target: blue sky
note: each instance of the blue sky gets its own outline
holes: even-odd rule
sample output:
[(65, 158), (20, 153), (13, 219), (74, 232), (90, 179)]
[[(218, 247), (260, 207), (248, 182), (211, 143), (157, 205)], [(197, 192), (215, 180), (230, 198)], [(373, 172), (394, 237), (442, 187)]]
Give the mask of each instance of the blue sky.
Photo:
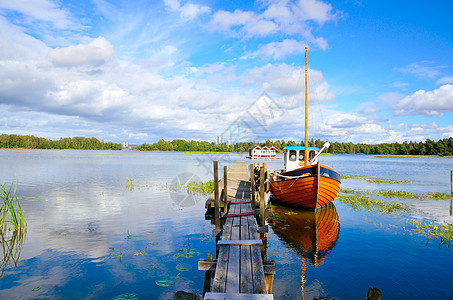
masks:
[(341, 142), (370, 143), (434, 140), (453, 136), (453, 19), (450, 15), (453, 7), (448, 1), (369, 1), (349, 0), (327, 1), (310, 0), (290, 1), (225, 1), (203, 0), (106, 1), (0, 0), (0, 134), (27, 134), (55, 139), (70, 136), (96, 137), (107, 141), (137, 143), (180, 138), (213, 141), (220, 135), (235, 141), (278, 139), (302, 141), (304, 129), (304, 46), (309, 48), (309, 138)]

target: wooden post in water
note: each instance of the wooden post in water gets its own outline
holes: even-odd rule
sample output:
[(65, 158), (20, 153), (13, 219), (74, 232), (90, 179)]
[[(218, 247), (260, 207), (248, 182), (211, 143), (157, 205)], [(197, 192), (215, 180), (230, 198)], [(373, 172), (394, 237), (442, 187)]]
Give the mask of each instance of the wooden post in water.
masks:
[(255, 190), (254, 173), (254, 165), (252, 164), (249, 165), (250, 176), (251, 184), (250, 183), (251, 188), (251, 192), (250, 196), (252, 209), (253, 211), (255, 208)]
[(227, 166), (224, 166), (224, 175), (223, 180), (224, 178), (224, 188), (223, 197), (224, 207), (223, 211), (225, 215), (226, 214), (228, 210), (228, 206), (227, 197), (228, 196), (227, 189), (227, 181), (228, 177), (227, 175), (228, 171), (227, 170)]
[(215, 225), (215, 229), (218, 230), (220, 229), (220, 217), (219, 198), (219, 187), (218, 180), (219, 182), (218, 175), (218, 161), (214, 161), (214, 167), (213, 165), (214, 171), (214, 209)]
[(453, 170), (451, 170), (451, 196), (450, 211), (450, 216), (452, 216), (453, 214)]
[(259, 189), (260, 195), (259, 193), (260, 203), (260, 226), (264, 226), (265, 220), (264, 221), (265, 214), (265, 210), (264, 212), (265, 206), (265, 171), (264, 162), (263, 165), (260, 169), (260, 185)]
[(382, 292), (378, 289), (374, 287), (370, 287), (367, 294), (366, 299), (367, 300), (380, 300), (382, 296)]

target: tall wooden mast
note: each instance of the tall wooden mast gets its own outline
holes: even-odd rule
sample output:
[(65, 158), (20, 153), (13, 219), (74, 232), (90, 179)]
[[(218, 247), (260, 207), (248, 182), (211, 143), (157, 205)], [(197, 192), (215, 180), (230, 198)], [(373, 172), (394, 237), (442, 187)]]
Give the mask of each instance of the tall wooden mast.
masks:
[(308, 163), (308, 156), (307, 158), (308, 149), (307, 151), (308, 145), (307, 135), (308, 117), (308, 101), (307, 97), (308, 81), (308, 59), (307, 57), (308, 47), (305, 47), (305, 138), (304, 157), (304, 167), (306, 167)]

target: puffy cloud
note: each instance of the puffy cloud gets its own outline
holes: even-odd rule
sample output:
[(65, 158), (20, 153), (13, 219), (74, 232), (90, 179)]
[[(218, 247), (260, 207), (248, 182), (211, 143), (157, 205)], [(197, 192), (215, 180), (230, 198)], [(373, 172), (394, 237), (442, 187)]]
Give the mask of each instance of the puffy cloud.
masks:
[(180, 15), (182, 19), (191, 20), (202, 14), (205, 14), (210, 13), (211, 10), (209, 6), (198, 5), (190, 2), (183, 5), (177, 0), (164, 0), (165, 4), (166, 5), (168, 9), (179, 12)]
[(94, 66), (98, 66), (103, 64), (110, 60), (114, 53), (112, 44), (103, 37), (99, 37), (92, 40), (89, 44), (85, 45), (80, 44), (63, 48), (58, 48), (50, 51), (48, 55), (54, 65), (62, 67), (75, 67), (85, 65)]
[(209, 26), (210, 30), (226, 32), (237, 33), (250, 37), (263, 37), (279, 33), (282, 34), (293, 34), (303, 36), (306, 40), (322, 49), (327, 49), (327, 42), (323, 37), (316, 38), (311, 34), (312, 29), (309, 22), (318, 24), (320, 26), (329, 21), (337, 20), (341, 14), (340, 12), (334, 12), (331, 5), (317, 0), (300, 0), (298, 1), (269, 1), (265, 10), (261, 13), (257, 13), (238, 9), (233, 12), (221, 10), (216, 12), (210, 22)]
[(252, 53), (246, 54), (246, 57), (259, 57), (264, 59), (271, 58), (276, 60), (292, 54), (299, 53), (303, 53), (304, 51), (305, 43), (299, 42), (293, 39), (286, 39), (281, 42), (272, 42), (267, 44), (263, 46), (258, 50)]
[(437, 89), (430, 91), (420, 90), (411, 95), (407, 96), (398, 102), (393, 108), (395, 110), (394, 114), (397, 116), (414, 115), (422, 115), (428, 117), (438, 117), (443, 115), (445, 111), (449, 111), (453, 110), (453, 85), (447, 84)]

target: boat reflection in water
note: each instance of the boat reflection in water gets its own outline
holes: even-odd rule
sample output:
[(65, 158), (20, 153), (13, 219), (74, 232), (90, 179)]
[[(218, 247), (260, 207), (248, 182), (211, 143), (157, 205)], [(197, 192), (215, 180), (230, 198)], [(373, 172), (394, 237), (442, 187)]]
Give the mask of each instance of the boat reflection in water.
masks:
[(268, 209), (268, 221), (274, 231), (280, 239), (304, 258), (309, 259), (315, 267), (321, 264), (334, 247), (339, 236), (340, 227), (339, 218), (333, 203), (331, 203), (314, 212), (312, 211), (301, 210), (297, 208), (277, 205), (270, 205)]

